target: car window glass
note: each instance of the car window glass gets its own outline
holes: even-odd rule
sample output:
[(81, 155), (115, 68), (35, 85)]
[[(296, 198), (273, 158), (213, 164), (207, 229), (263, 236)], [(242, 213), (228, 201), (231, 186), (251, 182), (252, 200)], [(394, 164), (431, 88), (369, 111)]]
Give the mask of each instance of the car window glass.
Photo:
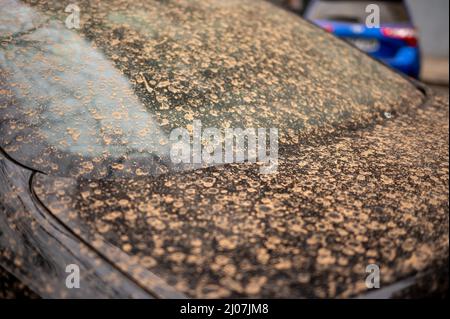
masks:
[[(194, 120), (200, 120), (204, 127), (227, 128), (279, 128), (281, 145), (293, 145), (313, 136), (329, 134), (337, 130), (365, 125), (383, 119), (384, 112), (396, 112), (420, 103), (422, 96), (408, 81), (370, 58), (316, 27), (263, 1), (147, 1), (139, 4), (131, 1), (112, 1), (80, 5), (81, 29), (70, 29), (63, 23), (67, 17), (64, 3), (56, 1), (32, 1), (2, 0), (5, 9), (0, 14), (0, 23), (7, 32), (0, 40), (0, 117), (0, 144), (8, 154), (27, 166), (52, 174), (76, 176), (88, 175), (103, 176), (114, 174), (152, 174), (170, 170), (168, 136), (173, 129), (181, 127), (190, 129)], [(10, 15), (21, 17), (14, 21)]]

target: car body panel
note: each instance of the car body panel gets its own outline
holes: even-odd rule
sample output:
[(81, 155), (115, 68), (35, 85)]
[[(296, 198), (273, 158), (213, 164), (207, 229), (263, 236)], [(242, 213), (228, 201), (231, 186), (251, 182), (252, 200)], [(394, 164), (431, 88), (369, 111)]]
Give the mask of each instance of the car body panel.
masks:
[[(0, 202), (1, 206), (0, 223), (0, 259), (2, 268), (13, 275), (23, 285), (41, 297), (46, 298), (137, 298), (145, 299), (152, 298), (184, 298), (184, 295), (174, 289), (152, 273), (143, 269), (137, 265), (129, 270), (130, 272), (123, 271), (116, 265), (128, 257), (112, 247), (101, 253), (94, 250), (89, 242), (83, 242), (77, 234), (76, 229), (70, 229), (56, 217), (39, 201), (31, 187), (36, 172), (19, 164), (2, 152), (0, 156)], [(70, 272), (65, 268), (69, 265), (78, 265), (80, 277), (80, 288), (70, 290), (66, 285), (66, 280)], [(103, 254), (111, 251), (115, 252), (114, 258), (109, 258)]]

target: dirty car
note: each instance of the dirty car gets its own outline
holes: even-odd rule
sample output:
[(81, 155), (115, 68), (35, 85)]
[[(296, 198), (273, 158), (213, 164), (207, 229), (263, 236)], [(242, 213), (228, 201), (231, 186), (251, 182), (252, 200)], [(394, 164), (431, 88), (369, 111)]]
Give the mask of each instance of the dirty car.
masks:
[[(367, 265), (377, 264), (382, 270), (380, 295), (384, 297), (429, 295), (448, 288), (449, 210), (448, 195), (448, 101), (419, 83), (402, 76), (321, 29), (266, 2), (246, 0), (80, 1), (80, 29), (66, 27), (65, 2), (47, 0), (0, 0), (0, 265), (42, 298), (340, 298), (363, 297), (371, 293), (365, 284)], [(192, 129), (193, 120), (200, 120), (205, 128), (274, 127), (279, 131), (278, 171), (261, 175), (259, 163), (249, 162), (179, 167), (169, 162), (169, 132), (180, 127)], [(66, 289), (66, 265), (80, 266), (81, 289)]]

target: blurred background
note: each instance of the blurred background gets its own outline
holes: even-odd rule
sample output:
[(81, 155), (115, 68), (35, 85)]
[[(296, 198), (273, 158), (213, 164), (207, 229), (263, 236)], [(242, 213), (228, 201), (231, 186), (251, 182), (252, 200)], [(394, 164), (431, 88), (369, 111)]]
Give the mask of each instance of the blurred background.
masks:
[[(419, 79), (439, 90), (448, 93), (449, 75), (449, 0), (394, 0), (388, 1), (366, 0), (268, 0), (275, 4), (304, 17), (336, 35), (347, 40), (373, 56), (394, 68), (408, 75)], [(380, 27), (378, 31), (366, 28), (366, 7), (370, 4), (378, 4), (380, 8)]]

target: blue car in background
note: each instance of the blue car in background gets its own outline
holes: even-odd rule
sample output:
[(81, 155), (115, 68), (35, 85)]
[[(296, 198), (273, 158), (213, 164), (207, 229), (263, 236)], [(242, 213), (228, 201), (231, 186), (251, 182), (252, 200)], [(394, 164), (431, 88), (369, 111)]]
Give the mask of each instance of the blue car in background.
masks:
[[(305, 17), (309, 20), (338, 36), (352, 43), (360, 49), (396, 69), (414, 78), (419, 78), (421, 62), (420, 52), (417, 34), (408, 11), (405, 1), (374, 1), (352, 0), (311, 0), (305, 12)], [(380, 16), (378, 28), (366, 24), (367, 18), (373, 11), (366, 11), (369, 5), (378, 5)]]

